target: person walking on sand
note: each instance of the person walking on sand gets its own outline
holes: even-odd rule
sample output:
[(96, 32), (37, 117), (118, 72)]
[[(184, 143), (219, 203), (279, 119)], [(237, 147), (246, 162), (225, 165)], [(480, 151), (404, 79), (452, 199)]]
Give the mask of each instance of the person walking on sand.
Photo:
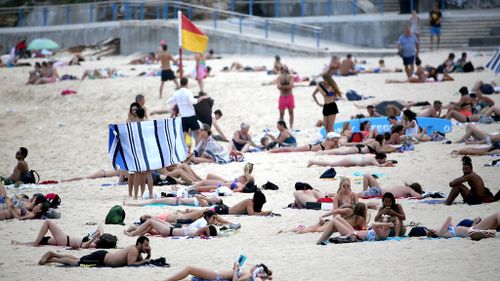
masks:
[(279, 103), (279, 120), (284, 120), (285, 109), (288, 109), (289, 115), (289, 119), (290, 129), (293, 129), (294, 117), (294, 111), (295, 105), (293, 93), (292, 91), (293, 87), (293, 77), (290, 75), (289, 70), (285, 65), (281, 69), (281, 73), (277, 80), (277, 87), (280, 92)]
[(176, 78), (174, 73), (171, 69), (170, 61), (177, 63), (177, 62), (167, 50), (168, 48), (167, 44), (162, 44), (161, 48), (157, 56), (159, 61), (161, 62), (161, 76), (160, 93), (159, 97), (162, 98), (163, 87), (165, 82), (170, 80), (174, 81), (175, 85), (176, 85), (176, 89), (179, 89), (179, 85)]
[(403, 64), (408, 78), (409, 80), (412, 76), (414, 71), (414, 66), (415, 60), (418, 56), (419, 50), (419, 41), (415, 35), (411, 31), (410, 27), (406, 26), (404, 29), (404, 33), (399, 37), (397, 47), (403, 60)]
[(193, 132), (196, 139), (196, 144), (200, 143), (199, 142), (198, 135), (200, 127), (195, 112), (194, 105), (203, 100), (210, 97), (206, 95), (194, 98), (193, 93), (188, 88), (188, 80), (186, 77), (182, 77), (180, 81), (181, 83), (181, 88), (175, 92), (176, 93), (167, 100), (167, 104), (172, 105), (170, 106), (176, 105), (178, 106), (182, 121), (183, 132), (186, 134), (191, 130)]

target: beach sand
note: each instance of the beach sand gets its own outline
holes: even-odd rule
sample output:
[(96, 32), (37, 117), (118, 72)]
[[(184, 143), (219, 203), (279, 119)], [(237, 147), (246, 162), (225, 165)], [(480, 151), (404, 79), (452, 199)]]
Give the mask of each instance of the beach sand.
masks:
[[(263, 208), (283, 215), (279, 217), (227, 217), (231, 221), (241, 223), (243, 228), (233, 236), (207, 240), (172, 240), (156, 237), (150, 237), (153, 259), (164, 255), (172, 268), (74, 268), (55, 266), (38, 266), (37, 262), (46, 250), (83, 256), (92, 250), (69, 251), (61, 247), (29, 247), (10, 244), (11, 239), (24, 242), (33, 241), (42, 221), (0, 221), (0, 280), (161, 280), (188, 264), (217, 269), (230, 268), (242, 250), (248, 257), (247, 266), (263, 262), (273, 270), (275, 280), (493, 280), (500, 272), (499, 239), (488, 239), (477, 242), (466, 239), (421, 240), (417, 239), (321, 246), (315, 244), (320, 234), (275, 234), (280, 230), (293, 228), (299, 223), (310, 225), (316, 223), (323, 211), (283, 209), (293, 201), (292, 192), (296, 181), (306, 182), (323, 191), (336, 192), (339, 181), (321, 181), (318, 176), (327, 168), (318, 167), (306, 168), (307, 161), (313, 158), (332, 159), (326, 156), (319, 157), (312, 153), (271, 154), (263, 152), (244, 155), (247, 161), (254, 163), (254, 173), (258, 186), (270, 180), (281, 188), (277, 191), (265, 191), (268, 203)], [(49, 85), (24, 86), (31, 68), (0, 69), (0, 174), (8, 176), (15, 164), (14, 152), (22, 145), (29, 149), (28, 164), (45, 180), (60, 180), (112, 169), (107, 153), (108, 137), (108, 124), (125, 122), (129, 105), (137, 94), (145, 94), (147, 110), (166, 108), (166, 100), (174, 91), (173, 83), (166, 83), (163, 100), (158, 99), (159, 77), (136, 77), (146, 66), (129, 66), (127, 57), (106, 57), (101, 61), (89, 61), (80, 66), (60, 68), (59, 74), (81, 75), (85, 69), (109, 66), (122, 70), (131, 77), (101, 80), (65, 81)], [(216, 100), (214, 109), (221, 109), (225, 117), (219, 123), (229, 138), (242, 121), (251, 124), (250, 132), (257, 142), (264, 128), (274, 129), (278, 117), (277, 102), (279, 94), (275, 86), (260, 86), (274, 78), (263, 73), (220, 73), (221, 68), (237, 60), (244, 65), (272, 65), (273, 54), (263, 57), (248, 57), (226, 56), (221, 60), (208, 61), (216, 76), (205, 80), (207, 93)], [(462, 174), (460, 157), (449, 154), (464, 144), (419, 143), (413, 152), (391, 154), (388, 158), (400, 161), (396, 168), (357, 167), (336, 169), (339, 176), (351, 176), (353, 191), (363, 189), (353, 172), (380, 172), (386, 175), (380, 179), (381, 186), (394, 186), (406, 182), (420, 182), (426, 191), (449, 192), (448, 182)], [(17, 193), (56, 192), (63, 199), (59, 210), (63, 215), (57, 222), (67, 234), (81, 238), (93, 228), (85, 223), (103, 223), (108, 210), (114, 205), (120, 205), (127, 196), (127, 186), (100, 186), (106, 183), (116, 183), (116, 178), (63, 183), (42, 189), (7, 190), (10, 195)], [(385, 79), (404, 79), (403, 73), (372, 74), (335, 78), (341, 90), (353, 89), (362, 94), (377, 97), (360, 104), (395, 99), (418, 101), (438, 99), (446, 103), (460, 99), (457, 91), (462, 86), (472, 87), (478, 79), (489, 81), (496, 76), (490, 70), (478, 73), (454, 74), (455, 82), (415, 84), (385, 84)], [(414, 200), (399, 200), (406, 214), (406, 223), (414, 221), (436, 229), (450, 215), (455, 223), (464, 218), (484, 217), (500, 210), (500, 202), (476, 206), (458, 204), (451, 206), (421, 204)], [(303, 132), (297, 136), (299, 145), (307, 144), (317, 137), (316, 121), (322, 118), (321, 111), (310, 96), (315, 87), (298, 87), (293, 90), (296, 100), (295, 127)], [(285, 57), (281, 60), (302, 75), (307, 76), (319, 73), (330, 58)], [(498, 168), (483, 167), (498, 157), (472, 157), (475, 170), (495, 193), (500, 187)], [(205, 164), (192, 166), (203, 177), (208, 173), (215, 173), (230, 179), (242, 174), (244, 163), (232, 163), (227, 165)], [(159, 213), (163, 207), (125, 207), (127, 224), (138, 221), (139, 215)], [(119, 248), (134, 243), (136, 239), (123, 235), (124, 226), (104, 225), (105, 231), (117, 235)], [(350, 116), (366, 111), (356, 109), (351, 101), (338, 101), (340, 113), (336, 120), (347, 120)], [(424, 64), (440, 64), (447, 55), (446, 51), (421, 54)], [(470, 52), (469, 56), (475, 66), (483, 65), (493, 54)], [(455, 140), (464, 133), (465, 126), (454, 126), (447, 139)], [(252, 195), (247, 194), (237, 194), (224, 200), (229, 206)], [(387, 57), (387, 67), (401, 67), (400, 58)], [(500, 124), (477, 125), (490, 132), (500, 132)], [(77, 90), (77, 95), (60, 96), (63, 89)], [(378, 59), (368, 58), (368, 63), (374, 67)], [(194, 81), (190, 81), (191, 90), (198, 91)], [(490, 97), (500, 104), (500, 94)], [(157, 187), (155, 191), (165, 191), (167, 187)], [(380, 202), (380, 200), (364, 200), (363, 202)], [(372, 219), (377, 213), (371, 209)]]

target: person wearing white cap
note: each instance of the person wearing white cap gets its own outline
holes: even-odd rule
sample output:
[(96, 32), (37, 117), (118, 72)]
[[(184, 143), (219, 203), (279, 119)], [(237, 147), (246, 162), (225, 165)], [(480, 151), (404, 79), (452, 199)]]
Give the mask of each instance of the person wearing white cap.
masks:
[(336, 148), (338, 148), (338, 143), (341, 135), (335, 132), (331, 132), (329, 133), (328, 133), (326, 138), (323, 142), (316, 144), (310, 144), (298, 147), (283, 147), (274, 149), (269, 152), (273, 153), (294, 152), (301, 152), (312, 151), (316, 152), (322, 150), (328, 150)]
[(250, 135), (249, 134), (250, 125), (244, 122), (240, 124), (240, 130), (234, 132), (232, 141), (229, 144), (229, 151), (233, 151), (234, 150), (242, 152), (246, 152), (249, 150), (250, 146), (254, 146), (255, 148), (257, 146), (253, 141)]

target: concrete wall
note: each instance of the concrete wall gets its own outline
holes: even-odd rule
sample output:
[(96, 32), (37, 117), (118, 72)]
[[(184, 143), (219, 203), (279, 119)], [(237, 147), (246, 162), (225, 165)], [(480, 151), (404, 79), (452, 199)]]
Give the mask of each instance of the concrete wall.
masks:
[[(317, 26), (322, 28), (321, 33), (321, 39), (331, 41), (359, 46), (374, 48), (384, 48), (394, 43), (402, 33), (404, 27), (408, 22), (407, 18), (387, 20), (377, 20), (373, 17), (380, 17), (377, 15), (368, 17), (364, 20), (356, 19), (350, 19), (340, 20), (333, 17), (318, 17), (314, 19), (289, 18), (284, 20), (292, 22), (301, 23)], [(315, 34), (310, 31), (306, 31), (296, 28), (296, 34), (307, 37), (315, 38)], [(275, 28), (271, 25), (271, 30), (280, 31), (280, 28)]]
[[(176, 22), (166, 21), (124, 21), (120, 22), (112, 22), (88, 24), (68, 25), (42, 27), (8, 28), (0, 29), (0, 43), (4, 46), (12, 46), (21, 39), (25, 38), (29, 41), (38, 38), (44, 37), (49, 38), (59, 43), (62, 49), (73, 46), (94, 44), (99, 41), (113, 37), (120, 37), (120, 50), (122, 55), (127, 55), (138, 52), (146, 53), (157, 50), (160, 40), (166, 40), (171, 50), (175, 53), (177, 52), (177, 27)], [(283, 55), (328, 55), (324, 52), (313, 47), (309, 48), (304, 47), (298, 48), (291, 44), (262, 40), (261, 37), (249, 35), (245, 36), (208, 29), (204, 31), (210, 38), (209, 48), (214, 48), (218, 53), (231, 54), (272, 54), (279, 53)]]
[(396, 20), (392, 21), (371, 21), (341, 22), (318, 23), (322, 28), (322, 38), (338, 42), (360, 46), (364, 46), (376, 48), (383, 48), (395, 42), (402, 33), (404, 25), (408, 22), (405, 20)]

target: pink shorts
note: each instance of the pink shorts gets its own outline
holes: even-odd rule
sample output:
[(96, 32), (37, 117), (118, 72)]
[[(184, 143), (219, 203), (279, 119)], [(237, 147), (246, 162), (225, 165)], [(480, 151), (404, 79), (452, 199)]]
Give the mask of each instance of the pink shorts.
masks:
[(280, 96), (279, 99), (279, 110), (292, 109), (295, 107), (294, 100), (294, 96), (292, 95), (287, 95), (285, 96)]

